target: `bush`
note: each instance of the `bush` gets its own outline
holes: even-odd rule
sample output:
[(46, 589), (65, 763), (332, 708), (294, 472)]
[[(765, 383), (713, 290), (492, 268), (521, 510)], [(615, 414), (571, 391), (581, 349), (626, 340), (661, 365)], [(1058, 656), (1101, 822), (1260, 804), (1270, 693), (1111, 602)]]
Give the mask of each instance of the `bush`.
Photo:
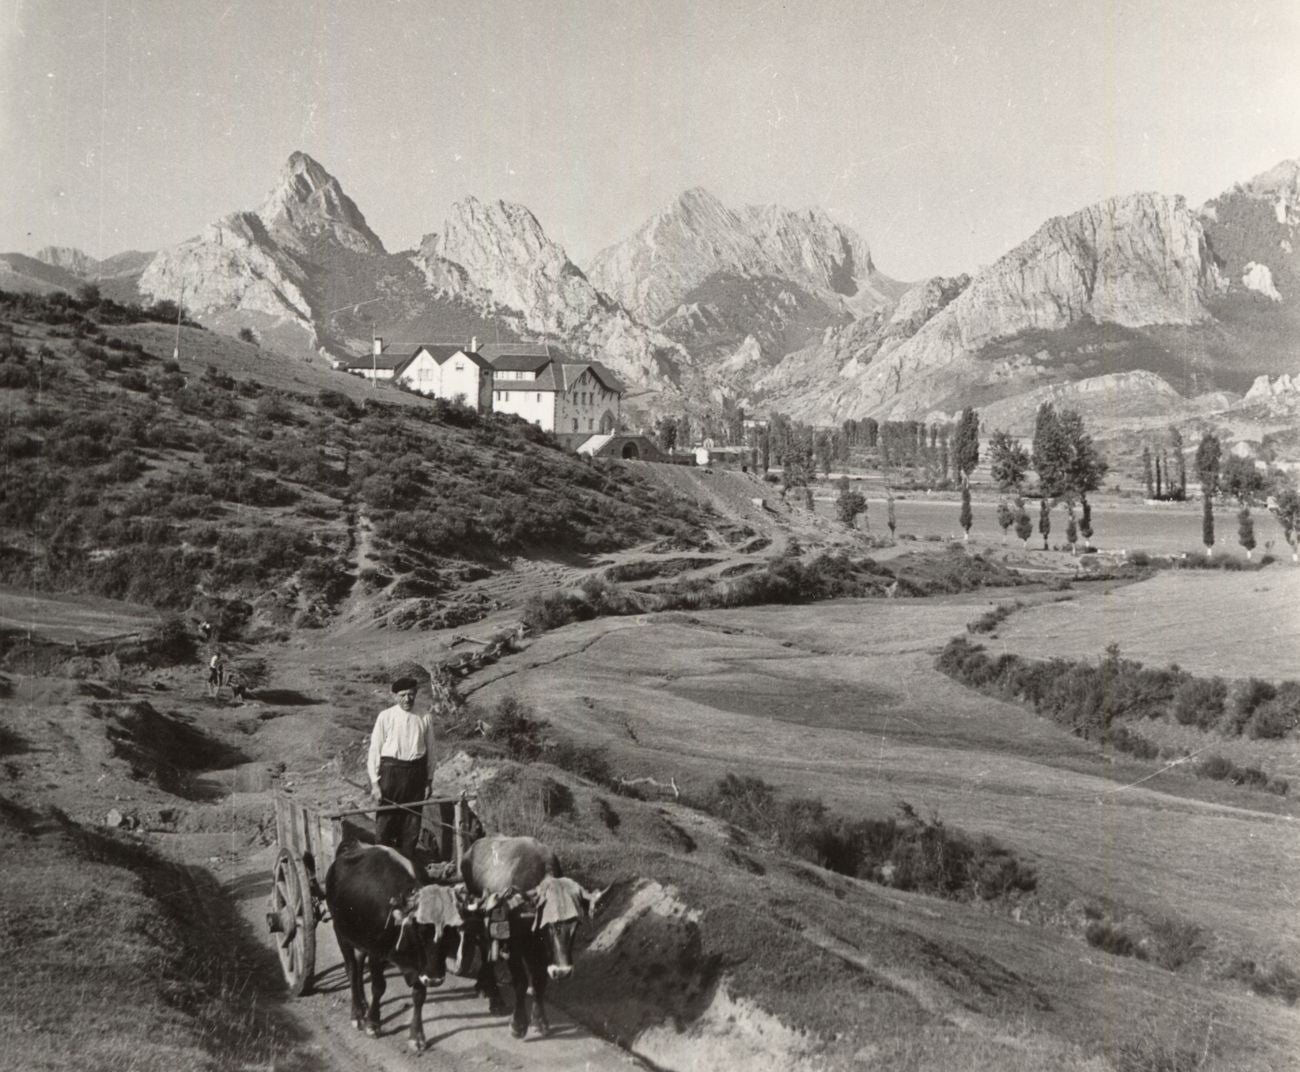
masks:
[(1251, 720), (1256, 709), (1277, 695), (1277, 690), (1272, 683), (1252, 677), (1238, 684), (1233, 693), (1231, 707), (1231, 729), (1239, 734)]
[(1196, 768), (1197, 774), (1202, 777), (1217, 780), (1226, 780), (1233, 774), (1236, 769), (1235, 765), (1228, 759), (1216, 753), (1211, 753), (1203, 758)]
[(1226, 683), (1217, 677), (1207, 679), (1189, 678), (1180, 685), (1174, 695), (1170, 711), (1179, 723), (1186, 725), (1195, 725), (1203, 729), (1208, 729), (1218, 724), (1223, 716), (1228, 692)]
[(1085, 931), (1085, 939), (1091, 945), (1115, 956), (1140, 956), (1142, 948), (1123, 926), (1108, 920), (1095, 920), (1088, 924)]
[(1300, 724), (1300, 682), (1288, 681), (1278, 687), (1274, 696), (1259, 704), (1252, 713), (1247, 729), (1251, 738), (1275, 739), (1284, 737)]

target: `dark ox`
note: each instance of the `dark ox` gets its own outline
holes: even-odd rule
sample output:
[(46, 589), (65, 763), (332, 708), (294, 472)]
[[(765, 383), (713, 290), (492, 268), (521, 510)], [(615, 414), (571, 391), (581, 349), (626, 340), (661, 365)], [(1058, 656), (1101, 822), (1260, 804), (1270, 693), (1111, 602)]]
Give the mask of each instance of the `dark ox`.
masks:
[[(391, 848), (350, 843), (343, 846), (326, 876), (326, 899), (351, 988), (353, 1024), (372, 1038), (378, 1036), (380, 1025), (380, 1003), (386, 988), (384, 969), (389, 962), (396, 967), (412, 990), (413, 1009), (409, 1032), (409, 1047), (418, 1053), (426, 1046), (421, 1015), (427, 988), (442, 985), (447, 955), (455, 951), (463, 922), (451, 887), (420, 884), (410, 863)], [(363, 971), (369, 961), (372, 1000), (366, 1008)]]
[(500, 905), (507, 906), (509, 927), (504, 947), (515, 998), (510, 1031), (518, 1039), (526, 1034), (529, 1022), (526, 996), (532, 996), (531, 1024), (540, 1035), (550, 1033), (543, 1000), (549, 979), (564, 979), (573, 972), (572, 947), (578, 922), (593, 915), (604, 892), (590, 894), (572, 879), (563, 877), (555, 853), (534, 838), (493, 836), (474, 842), (462, 860), (462, 876), (471, 897), (479, 899), (484, 913), (481, 966), (477, 988), (489, 998), (489, 1011), (497, 1015), (504, 1012), (491, 956), (493, 910)]

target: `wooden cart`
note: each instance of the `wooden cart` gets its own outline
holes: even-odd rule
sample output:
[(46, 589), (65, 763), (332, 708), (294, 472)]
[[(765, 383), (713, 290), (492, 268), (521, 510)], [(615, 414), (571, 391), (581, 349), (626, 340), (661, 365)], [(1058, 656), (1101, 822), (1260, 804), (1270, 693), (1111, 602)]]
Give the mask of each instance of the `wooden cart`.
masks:
[[(323, 813), (282, 788), (274, 793), (277, 846), (266, 918), (291, 996), (300, 996), (309, 990), (316, 962), (315, 925), (327, 918), (323, 880), (345, 835), (344, 827), (347, 822), (349, 835), (354, 833), (353, 821), (384, 811), (438, 804), (437, 820), (424, 811), (423, 829), (436, 837), (442, 859), (454, 860), (457, 872), (469, 841), (471, 798), (466, 795), (433, 797), (410, 805), (396, 805)], [(355, 823), (355, 832), (364, 836), (365, 826)]]

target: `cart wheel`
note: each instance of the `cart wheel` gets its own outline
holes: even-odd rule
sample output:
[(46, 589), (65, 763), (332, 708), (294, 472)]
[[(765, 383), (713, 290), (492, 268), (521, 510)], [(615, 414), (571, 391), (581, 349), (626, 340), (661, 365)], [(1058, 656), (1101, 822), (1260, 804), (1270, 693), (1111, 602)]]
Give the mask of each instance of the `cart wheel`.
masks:
[(286, 849), (281, 849), (274, 866), (268, 923), (275, 941), (283, 973), (291, 996), (297, 997), (308, 991), (315, 966), (315, 916), (310, 893), (310, 881), (304, 861)]

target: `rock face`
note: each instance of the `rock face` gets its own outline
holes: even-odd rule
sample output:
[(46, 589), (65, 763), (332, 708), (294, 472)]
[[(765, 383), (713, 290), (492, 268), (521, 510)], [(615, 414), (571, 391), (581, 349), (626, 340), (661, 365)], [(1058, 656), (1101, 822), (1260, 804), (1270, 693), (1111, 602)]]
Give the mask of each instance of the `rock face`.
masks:
[(175, 300), (196, 313), (201, 322), (220, 329), (255, 326), (261, 336), (286, 349), (314, 349), (318, 343), (310, 282), (315, 267), (312, 258), (329, 257), (330, 248), (383, 256), (383, 246), (366, 224), (363, 216), (333, 177), (305, 153), (293, 153), (273, 189), (257, 212), (236, 212), (208, 226), (198, 237), (158, 253), (142, 274), (137, 287), (148, 300)]
[(1294, 376), (1285, 374), (1273, 379), (1266, 375), (1258, 376), (1242, 400), (1247, 403), (1260, 401), (1269, 402), (1280, 399), (1292, 401), (1300, 401), (1300, 372)]
[(343, 191), (336, 179), (306, 153), (294, 152), (282, 172), (279, 181), (256, 214), (271, 235), (283, 243), (293, 246), (308, 240), (324, 240), (361, 253), (384, 254), (383, 244), (370, 229), (357, 206)]
[(79, 277), (88, 278), (95, 272), (98, 262), (79, 249), (72, 247), (45, 246), (35, 254), (35, 259)]
[(892, 282), (876, 274), (867, 243), (849, 229), (837, 224), (821, 210), (797, 212), (774, 206), (747, 207), (734, 212), (706, 190), (697, 187), (686, 192), (642, 226), (632, 237), (597, 254), (587, 272), (593, 283), (648, 323), (657, 324), (673, 312), (689, 293), (717, 274), (784, 279), (836, 307), (860, 314), (890, 303)]
[[(1015, 394), (1042, 384), (1031, 349), (1024, 354), (1004, 353), (990, 361), (984, 351), (992, 345), (1021, 336), (1058, 332), (1079, 324), (1104, 323), (1128, 327), (1199, 324), (1210, 318), (1205, 302), (1224, 286), (1211, 258), (1200, 222), (1180, 198), (1144, 194), (1107, 201), (1045, 224), (1036, 234), (975, 277), (959, 294), (928, 318), (925, 294), (910, 296), (905, 312), (909, 326), (921, 318), (920, 328), (891, 347), (883, 337), (873, 353), (870, 343), (840, 367), (841, 385), (800, 407), (805, 412), (822, 412), (829, 419), (869, 416), (897, 419), (923, 418), (931, 409), (958, 409), (963, 399)], [(923, 311), (919, 319), (906, 312), (915, 303)]]
[(487, 204), (470, 196), (453, 206), (441, 232), (425, 237), (414, 260), (432, 286), (455, 294), (484, 296), (520, 317), (523, 332), (554, 338), (576, 356), (602, 361), (631, 384), (660, 390), (675, 383), (690, 356), (666, 337), (641, 325), (620, 305), (597, 291), (560, 246), (550, 240), (533, 214), (523, 206), (499, 201)]
[(1144, 370), (1093, 377), (1071, 383), (1061, 383), (1038, 388), (980, 407), (981, 427), (1002, 429), (1025, 438), (1032, 437), (1036, 412), (1041, 404), (1051, 402), (1058, 410), (1070, 409), (1079, 413), (1091, 428), (1105, 427), (1111, 432), (1120, 427), (1149, 427), (1152, 422), (1163, 424), (1182, 420), (1199, 414), (1200, 408), (1177, 392), (1170, 384), (1156, 374)]
[(1300, 326), (1300, 161), (1289, 160), (1211, 200), (1200, 210), (1206, 233), (1227, 277), (1241, 287), (1233, 289), (1258, 293), (1287, 307), (1276, 311), (1292, 326)]

